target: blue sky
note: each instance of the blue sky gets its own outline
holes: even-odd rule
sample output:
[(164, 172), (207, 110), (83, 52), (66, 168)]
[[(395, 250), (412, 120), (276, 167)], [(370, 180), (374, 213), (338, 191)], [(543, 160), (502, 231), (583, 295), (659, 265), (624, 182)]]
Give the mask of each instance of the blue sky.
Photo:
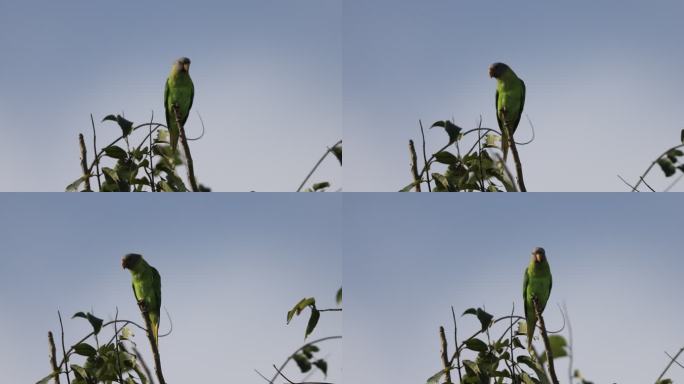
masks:
[[(681, 319), (684, 315), (680, 295), (684, 290), (681, 227), (684, 210), (680, 195), (590, 194), (557, 194), (502, 196), (467, 195), (457, 199), (444, 195), (426, 197), (410, 194), (346, 194), (344, 211), (345, 353), (345, 380), (350, 383), (421, 383), (440, 369), (438, 327), (443, 324), (452, 331), (450, 306), (454, 306), (457, 315), (469, 307), (484, 307), (498, 317), (509, 313), (514, 302), (517, 314), (521, 313), (523, 271), (535, 246), (545, 247), (553, 275), (553, 288), (545, 314), (547, 326), (557, 330), (563, 325), (557, 304), (567, 304), (573, 330), (574, 364), (589, 380), (599, 383), (635, 383), (654, 382), (669, 360), (663, 352), (676, 353), (683, 345)], [(460, 337), (472, 334), (480, 325), (474, 317), (458, 318)], [(559, 360), (557, 366), (561, 382), (567, 383), (567, 361)], [(668, 375), (676, 382), (684, 380), (684, 370), (675, 366)]]
[[(150, 195), (134, 198), (77, 194), (4, 194), (0, 200), (0, 305), (0, 328), (4, 330), (0, 351), (4, 382), (33, 383), (49, 373), (47, 331), (59, 332), (58, 309), (64, 318), (67, 346), (89, 332), (86, 320), (69, 318), (76, 312), (91, 310), (104, 319), (113, 319), (117, 305), (120, 318), (141, 319), (132, 294), (129, 272), (121, 269), (121, 256), (129, 252), (140, 252), (162, 275), (163, 305), (173, 317), (174, 333), (159, 340), (165, 377), (170, 382), (262, 382), (253, 369), (270, 374), (273, 364), (279, 364), (304, 342), (305, 319), (298, 319), (286, 327), (286, 312), (303, 297), (316, 296), (321, 307), (335, 307), (334, 295), (341, 284), (341, 197), (337, 194), (248, 194), (216, 195), (159, 197)], [(322, 356), (329, 356), (329, 380), (341, 382), (342, 342), (332, 341), (321, 345)], [(342, 330), (341, 314), (324, 313), (312, 337), (339, 335)], [(139, 331), (136, 339), (141, 351), (148, 351), (146, 339)], [(168, 330), (168, 320), (164, 317), (161, 322), (161, 332)], [(294, 378), (298, 378), (295, 367), (287, 372)], [(312, 380), (323, 380), (323, 375), (315, 375)]]
[[(154, 109), (156, 120), (164, 121), (162, 100), (165, 80), (175, 59), (183, 55), (192, 58), (191, 73), (196, 89), (193, 111), (186, 127), (190, 138), (201, 133), (200, 120), (194, 112), (200, 112), (206, 127), (205, 138), (191, 143), (197, 178), (217, 191), (294, 191), (325, 150), (342, 137), (341, 71), (341, 1), (291, 0), (202, 1), (189, 4), (183, 1), (108, 3), (79, 0), (67, 3), (38, 0), (0, 4), (0, 50), (3, 54), (3, 69), (0, 73), (0, 128), (3, 134), (0, 146), (0, 191), (61, 191), (80, 174), (77, 134), (81, 132), (91, 139), (90, 113), (98, 121), (108, 114), (121, 113), (138, 124), (149, 120)], [(341, 188), (342, 169), (332, 157), (323, 164), (313, 181), (326, 180)], [(120, 132), (115, 123), (98, 124), (98, 143), (111, 142)]]
[[(679, 133), (682, 128), (680, 90), (684, 81), (680, 75), (684, 52), (677, 48), (684, 44), (684, 25), (680, 22), (684, 3), (677, 1), (579, 1), (564, 3), (537, 0), (511, 5), (499, 2), (379, 0), (346, 0), (343, 5), (344, 29), (343, 43), (344, 81), (345, 188), (351, 191), (396, 191), (410, 182), (408, 140), (420, 141), (419, 118), (427, 128), (435, 121), (454, 118), (464, 128), (475, 127), (481, 114), (484, 126), (495, 127), (494, 101), (495, 81), (488, 77), (488, 66), (495, 61), (507, 62), (527, 84), (526, 111), (536, 127), (536, 142), (520, 148), (528, 191), (624, 191), (628, 188), (616, 177), (617, 173), (634, 182), (657, 155), (679, 142)], [(434, 130), (426, 132), (429, 154), (446, 143), (446, 134)], [(657, 170), (647, 180), (655, 189), (662, 190), (672, 181)], [(524, 119), (515, 136), (520, 142), (531, 138), (531, 129)], [(675, 190), (684, 190), (681, 183)]]

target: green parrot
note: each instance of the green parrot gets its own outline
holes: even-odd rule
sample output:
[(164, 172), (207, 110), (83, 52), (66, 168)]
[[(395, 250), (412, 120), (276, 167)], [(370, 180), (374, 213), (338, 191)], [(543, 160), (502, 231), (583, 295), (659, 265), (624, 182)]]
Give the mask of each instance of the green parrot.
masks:
[(549, 265), (543, 248), (537, 247), (532, 252), (531, 260), (524, 273), (523, 290), (523, 296), (528, 338), (528, 350), (531, 350), (532, 342), (537, 320), (533, 302), (533, 298), (536, 297), (539, 307), (539, 312), (542, 313), (549, 298), (552, 286), (552, 277)]
[(170, 143), (173, 151), (175, 152), (178, 144), (180, 129), (177, 125), (174, 113), (173, 105), (177, 105), (179, 110), (179, 118), (180, 122), (183, 126), (187, 120), (193, 103), (194, 95), (194, 86), (189, 74), (190, 59), (186, 57), (182, 57), (175, 62), (169, 75), (166, 81), (164, 99), (167, 126), (170, 134)]
[(131, 253), (126, 255), (122, 260), (122, 268), (130, 270), (132, 277), (132, 284), (134, 295), (138, 303), (142, 303), (147, 311), (150, 321), (155, 341), (158, 341), (158, 333), (160, 316), (161, 300), (161, 280), (158, 271), (147, 263), (140, 254), (135, 254)]
[(524, 106), (526, 89), (525, 84), (513, 71), (509, 66), (503, 63), (493, 63), (489, 69), (489, 75), (497, 80), (497, 88), (495, 100), (497, 122), (502, 134), (502, 148), (504, 161), (506, 161), (509, 145), (509, 137), (513, 141), (513, 135), (519, 124)]

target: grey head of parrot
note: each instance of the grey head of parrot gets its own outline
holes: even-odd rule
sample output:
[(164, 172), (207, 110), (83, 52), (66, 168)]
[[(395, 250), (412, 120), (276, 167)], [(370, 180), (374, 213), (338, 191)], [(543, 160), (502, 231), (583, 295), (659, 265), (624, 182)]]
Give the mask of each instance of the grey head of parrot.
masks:
[(489, 68), (489, 76), (492, 78), (498, 78), (502, 76), (507, 70), (511, 70), (509, 66), (503, 63), (499, 62), (492, 64)]
[(532, 254), (533, 257), (536, 263), (540, 263), (546, 259), (545, 251), (542, 247), (537, 247), (533, 249)]
[(141, 259), (142, 261), (142, 255), (133, 253), (128, 253), (130, 254), (125, 255), (122, 260), (122, 268), (125, 269), (132, 269)]
[(178, 71), (182, 71), (189, 72), (189, 67), (191, 63), (190, 59), (186, 57), (182, 57), (178, 59), (177, 59), (174, 64), (176, 66)]

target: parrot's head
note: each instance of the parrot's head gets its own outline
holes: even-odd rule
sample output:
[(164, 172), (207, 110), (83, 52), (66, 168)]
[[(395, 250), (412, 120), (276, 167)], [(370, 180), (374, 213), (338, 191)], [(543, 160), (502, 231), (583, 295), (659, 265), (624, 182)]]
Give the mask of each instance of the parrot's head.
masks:
[(535, 263), (540, 263), (546, 260), (545, 250), (544, 249), (540, 247), (535, 247), (532, 252), (532, 256), (534, 259)]
[(174, 63), (176, 71), (183, 72), (189, 72), (189, 69), (191, 61), (189, 58), (185, 57), (181, 57)]
[(489, 68), (489, 74), (490, 78), (500, 78), (505, 72), (510, 70), (510, 67), (503, 63), (499, 62), (492, 64)]
[(125, 269), (132, 269), (137, 265), (140, 260), (142, 260), (142, 256), (139, 254), (131, 253), (126, 255), (125, 255), (122, 260), (122, 268)]

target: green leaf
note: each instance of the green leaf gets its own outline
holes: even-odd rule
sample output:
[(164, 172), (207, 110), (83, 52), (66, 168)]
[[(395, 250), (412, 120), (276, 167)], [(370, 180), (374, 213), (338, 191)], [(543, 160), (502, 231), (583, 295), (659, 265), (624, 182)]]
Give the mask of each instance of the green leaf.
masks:
[(416, 185), (421, 183), (424, 181), (422, 180), (417, 180), (406, 186), (397, 192), (408, 192), (412, 190)]
[(118, 146), (114, 145), (111, 146), (103, 148), (104, 154), (110, 157), (123, 160), (127, 158), (128, 156), (127, 152), (122, 148)]
[(542, 384), (549, 384), (549, 378), (547, 377), (543, 367), (542, 367), (528, 356), (518, 356), (517, 361), (518, 363), (526, 365), (532, 369), (535, 373)]
[(320, 369), (324, 374), (326, 377), (327, 375), (327, 363), (325, 360), (321, 359), (320, 359), (313, 362), (313, 365)]
[(322, 190), (331, 186), (329, 182), (319, 182), (321, 183), (317, 183), (312, 186), (312, 190), (315, 192), (316, 191)]
[(298, 366), (301, 372), (304, 373), (308, 372), (311, 368), (311, 364), (307, 358), (303, 355), (298, 353), (292, 356)]
[(548, 337), (551, 348), (552, 354), (554, 358), (559, 358), (568, 356), (568, 352), (566, 348), (567, 347), (567, 343), (563, 336), (557, 335), (552, 335)]
[(449, 137), (449, 144), (452, 144), (459, 140), (462, 129), (451, 122), (452, 121), (437, 121), (429, 128), (438, 127), (444, 128), (447, 133)]
[(461, 316), (468, 314), (476, 315), (481, 324), (481, 331), (484, 331), (490, 326), (493, 319), (493, 316), (480, 308), (474, 309), (476, 308), (468, 308)]
[(102, 319), (98, 318), (90, 313), (78, 312), (72, 316), (72, 319), (78, 317), (87, 319), (90, 323), (93, 328), (95, 334), (97, 335), (100, 331), (102, 327), (103, 321)]
[(432, 190), (436, 192), (445, 192), (449, 191), (449, 182), (447, 178), (443, 175), (438, 173), (432, 173), (432, 177), (434, 180), (436, 184), (436, 188)]
[(85, 380), (87, 380), (89, 376), (88, 375), (88, 374), (84, 368), (78, 365), (72, 364), (70, 367), (77, 377), (78, 378)]
[(666, 157), (661, 157), (661, 158), (657, 160), (658, 165), (660, 166), (666, 177), (669, 177), (673, 175), (676, 171), (676, 169), (673, 163)]
[(56, 371), (43, 378), (37, 382), (35, 383), (38, 384), (46, 384), (56, 376), (59, 374), (59, 371)]
[(314, 307), (311, 308), (311, 313), (307, 326), (305, 334), (305, 339), (312, 333), (316, 326), (319, 320), (320, 316), (320, 311), (319, 311)]
[(294, 315), (299, 315), (306, 307), (311, 306), (315, 309), (315, 298), (311, 297), (312, 298), (304, 298), (299, 301), (289, 312), (288, 310), (287, 319), (287, 323), (288, 325)]
[(86, 343), (80, 343), (73, 346), (74, 352), (78, 354), (83, 356), (90, 357), (95, 356), (97, 353), (96, 349), (90, 345)]
[(65, 190), (67, 191), (65, 192), (76, 192), (81, 184), (84, 182), (86, 176), (82, 176), (67, 186)]
[(436, 161), (445, 164), (454, 164), (459, 162), (457, 161), (459, 161), (457, 157), (451, 153), (447, 151), (442, 151), (434, 154)]
[(122, 135), (125, 137), (129, 135), (132, 132), (133, 124), (132, 122), (119, 115), (113, 116), (115, 115), (108, 115), (101, 121), (115, 121), (120, 127), (122, 131)]
[(427, 379), (427, 384), (439, 384), (440, 378), (447, 372), (443, 369)]
[(338, 306), (341, 305), (342, 301), (342, 287), (340, 287), (337, 292), (336, 294), (336, 298), (335, 299)]
[(656, 384), (671, 384), (674, 382), (670, 379), (661, 379), (663, 380), (659, 380)]
[(466, 340), (464, 344), (466, 348), (477, 352), (485, 352), (489, 349), (486, 343), (476, 338), (471, 338), (473, 339)]
[(331, 149), (332, 152), (338, 160), (341, 166), (342, 166), (342, 145), (340, 144), (338, 144)]

